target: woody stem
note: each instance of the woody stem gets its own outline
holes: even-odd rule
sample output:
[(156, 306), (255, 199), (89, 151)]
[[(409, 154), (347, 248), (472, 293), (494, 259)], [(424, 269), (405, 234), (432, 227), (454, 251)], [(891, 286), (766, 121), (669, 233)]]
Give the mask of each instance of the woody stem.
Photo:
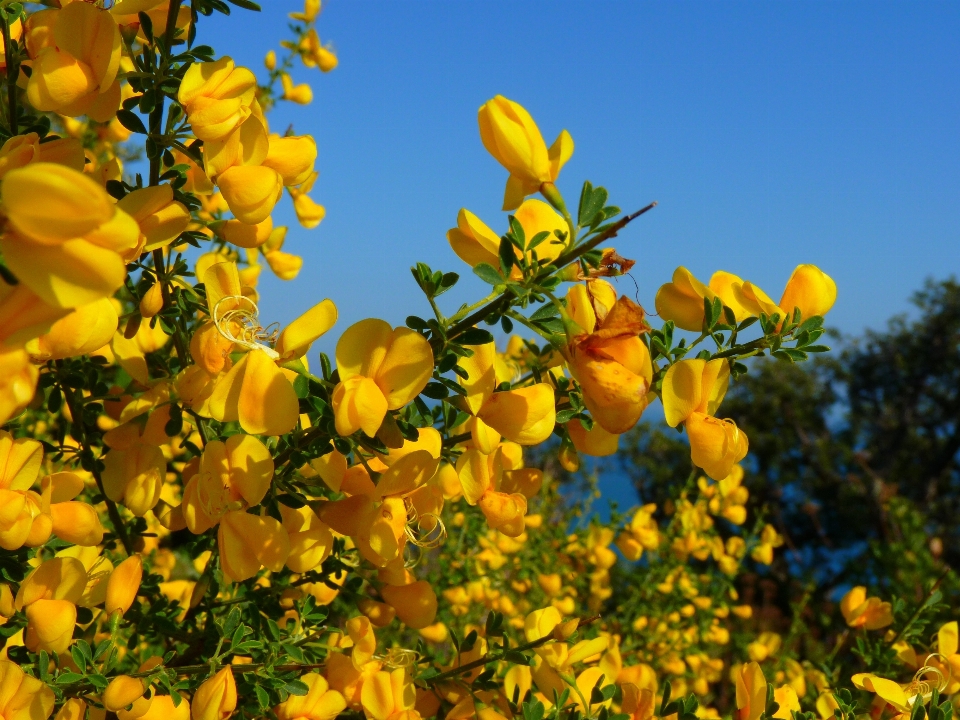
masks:
[(11, 136), (16, 136), (18, 132), (17, 101), (17, 88), (16, 84), (19, 73), (19, 59), (17, 49), (11, 38), (10, 30), (5, 13), (0, 12), (0, 31), (2, 35), (6, 67), (9, 120), (9, 124)]

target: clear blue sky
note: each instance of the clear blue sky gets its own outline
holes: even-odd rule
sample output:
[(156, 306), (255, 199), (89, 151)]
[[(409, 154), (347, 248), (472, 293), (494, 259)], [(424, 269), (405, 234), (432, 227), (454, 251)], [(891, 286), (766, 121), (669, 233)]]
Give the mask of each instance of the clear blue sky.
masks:
[[(479, 296), (484, 287), (451, 251), (444, 237), (464, 205), (499, 232), (506, 216), (499, 211), (506, 172), (482, 149), (475, 114), (483, 102), (499, 92), (529, 108), (549, 144), (563, 127), (571, 131), (577, 150), (561, 175), (560, 187), (574, 205), (583, 179), (607, 186), (615, 203), (632, 210), (658, 199), (661, 205), (620, 236), (616, 247), (635, 260), (641, 301), (652, 310), (653, 294), (681, 263), (705, 280), (719, 267), (754, 281), (776, 299), (795, 264), (814, 262), (836, 279), (840, 298), (828, 321), (848, 333), (881, 326), (888, 316), (906, 310), (908, 297), (927, 276), (946, 277), (960, 267), (960, 4), (946, 2), (601, 2), (328, 0), (320, 20), (321, 39), (334, 42), (341, 65), (331, 74), (300, 68), (294, 79), (312, 83), (316, 98), (310, 107), (291, 106), (274, 115), (274, 128), (313, 133), (320, 145), (316, 199), (327, 207), (327, 218), (314, 232), (297, 228), (286, 199), (274, 218), (291, 223), (287, 249), (305, 257), (305, 269), (294, 283), (263, 280), (263, 319), (287, 321), (325, 296), (340, 307), (341, 321), (319, 346), (327, 352), (350, 322), (376, 315), (399, 325), (408, 313), (428, 314), (407, 268), (417, 260), (464, 275), (462, 292), (450, 293), (447, 308)], [(264, 53), (283, 36), (287, 12), (302, 7), (292, 0), (263, 0), (263, 14), (235, 10), (231, 19), (202, 20), (199, 39), (260, 72)], [(623, 291), (635, 292), (632, 281), (622, 280)]]

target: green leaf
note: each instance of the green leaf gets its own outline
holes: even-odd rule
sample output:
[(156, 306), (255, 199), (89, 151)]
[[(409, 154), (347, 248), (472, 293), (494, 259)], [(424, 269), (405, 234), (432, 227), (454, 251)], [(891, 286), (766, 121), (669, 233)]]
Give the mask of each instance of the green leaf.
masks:
[(504, 277), (492, 266), (486, 263), (481, 263), (473, 268), (473, 272), (484, 281), (492, 285), (504, 284), (505, 280)]
[(308, 694), (310, 688), (307, 684), (299, 680), (292, 680), (285, 683), (283, 687), (286, 691), (292, 695), (300, 696), (304, 696)]
[(504, 277), (509, 277), (512, 268), (516, 262), (516, 257), (513, 245), (505, 236), (500, 241), (498, 254), (500, 262), (500, 266)]
[(537, 247), (549, 238), (551, 237), (551, 233), (548, 231), (541, 231), (535, 235), (530, 241), (527, 246), (527, 250), (532, 250)]
[(460, 335), (456, 340), (465, 345), (483, 345), (494, 341), (494, 337), (489, 331), (478, 328), (471, 328)]
[(269, 696), (265, 689), (263, 689), (259, 684), (254, 686), (254, 690), (257, 696), (258, 703), (262, 709), (267, 709), (270, 705)]
[(449, 391), (442, 383), (436, 382), (429, 382), (421, 393), (431, 399), (441, 400), (449, 396)]
[(117, 110), (117, 119), (124, 127), (134, 133), (147, 134), (147, 130), (139, 116), (128, 110)]
[(138, 14), (138, 18), (140, 23), (140, 27), (149, 44), (152, 44), (154, 39), (152, 20), (146, 12), (140, 11)]
[(525, 232), (519, 221), (512, 214), (508, 217), (510, 228), (510, 233), (517, 248), (522, 251), (526, 249), (526, 241)]
[(559, 309), (551, 302), (549, 302), (540, 307), (539, 309), (530, 316), (530, 320), (536, 322), (536, 321), (545, 320), (559, 315)]
[(262, 11), (260, 5), (252, 0), (227, 0), (232, 4), (238, 7), (249, 10), (258, 12)]
[(59, 685), (66, 685), (78, 682), (84, 679), (83, 675), (73, 672), (63, 672), (56, 678), (55, 682)]

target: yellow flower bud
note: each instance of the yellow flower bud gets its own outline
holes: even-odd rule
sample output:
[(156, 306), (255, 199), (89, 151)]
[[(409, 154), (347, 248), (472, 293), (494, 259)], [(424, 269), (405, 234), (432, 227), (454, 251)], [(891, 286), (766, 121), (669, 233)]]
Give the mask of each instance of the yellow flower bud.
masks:
[(736, 685), (736, 703), (738, 710), (737, 716), (739, 720), (757, 720), (764, 711), (767, 697), (767, 683), (760, 667), (755, 661), (743, 665), (735, 677)]
[(139, 590), (143, 572), (142, 561), (140, 555), (132, 555), (117, 566), (110, 575), (107, 585), (106, 598), (104, 609), (109, 616), (118, 610), (121, 615), (127, 612), (132, 605)]
[(127, 675), (119, 675), (111, 680), (101, 698), (103, 704), (108, 711), (115, 712), (127, 707), (143, 697), (148, 690), (142, 678), (134, 678)]
[(274, 50), (270, 50), (266, 55), (264, 60), (264, 64), (267, 70), (272, 71), (276, 68), (276, 53)]
[(781, 309), (792, 317), (794, 308), (800, 308), (802, 320), (815, 316), (823, 316), (831, 309), (836, 300), (837, 293), (836, 282), (814, 265), (799, 265), (795, 270), (788, 281), (779, 304)]
[(139, 307), (141, 316), (148, 319), (153, 317), (163, 309), (163, 299), (162, 286), (159, 282), (155, 282), (146, 292), (142, 298)]
[(225, 720), (231, 716), (236, 708), (237, 702), (236, 686), (232, 670), (229, 666), (222, 669), (199, 686), (192, 700), (192, 720)]

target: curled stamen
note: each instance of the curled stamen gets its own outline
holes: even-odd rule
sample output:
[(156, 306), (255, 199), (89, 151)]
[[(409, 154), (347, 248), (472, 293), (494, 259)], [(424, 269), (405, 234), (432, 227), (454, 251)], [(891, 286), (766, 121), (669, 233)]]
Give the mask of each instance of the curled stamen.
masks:
[(426, 513), (421, 516), (413, 505), (408, 500), (407, 505), (408, 519), (403, 531), (410, 543), (421, 549), (433, 549), (442, 545), (448, 534), (441, 518), (433, 513)]
[[(257, 350), (265, 352), (272, 359), (279, 359), (279, 354), (266, 343), (275, 343), (279, 333), (279, 323), (274, 323), (264, 329), (259, 323), (259, 308), (250, 298), (241, 295), (235, 296), (223, 296), (216, 304), (213, 310), (213, 320), (216, 328), (224, 338), (248, 350)], [(221, 306), (225, 301), (237, 302), (238, 306), (228, 310), (222, 310)]]
[[(949, 668), (949, 663), (946, 658), (939, 653), (932, 653), (925, 658), (924, 665), (915, 674), (913, 679), (905, 690), (910, 697), (911, 706), (919, 696), (923, 703), (930, 698), (934, 689), (941, 693), (949, 683), (952, 673)], [(948, 678), (943, 673), (939, 668), (929, 664), (936, 657), (948, 670)]]
[(373, 656), (382, 662), (383, 666), (394, 669), (401, 668), (410, 668), (416, 665), (419, 659), (419, 654), (415, 651), (404, 648), (390, 648), (383, 656)]

